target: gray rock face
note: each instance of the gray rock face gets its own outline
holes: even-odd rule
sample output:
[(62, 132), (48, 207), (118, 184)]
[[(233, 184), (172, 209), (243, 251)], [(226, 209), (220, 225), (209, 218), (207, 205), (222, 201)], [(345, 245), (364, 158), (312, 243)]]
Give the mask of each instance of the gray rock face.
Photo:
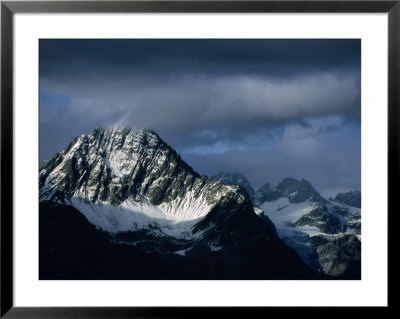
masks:
[(322, 270), (325, 274), (336, 277), (355, 279), (361, 279), (361, 243), (355, 235), (346, 234), (338, 237), (320, 236), (315, 236), (310, 238), (310, 245), (315, 248), (316, 254)]
[(281, 192), (281, 197), (288, 197), (289, 201), (296, 204), (308, 200), (316, 202), (326, 202), (312, 186), (309, 182), (303, 179), (299, 181), (295, 179), (291, 178), (286, 178), (275, 187)]
[[(361, 227), (360, 214), (351, 213), (343, 207), (319, 204), (315, 208), (292, 223), (293, 227), (310, 226), (316, 227), (324, 235), (311, 236), (305, 241), (303, 246), (298, 246), (301, 250), (305, 250), (309, 252), (307, 263), (316, 271), (331, 276), (344, 279), (360, 279), (361, 259), (361, 243), (357, 236), (361, 234)], [(310, 247), (313, 251), (309, 251)]]
[(220, 173), (215, 175), (210, 179), (222, 182), (225, 185), (236, 185), (242, 187), (248, 194), (252, 203), (254, 204), (255, 202), (255, 191), (253, 187), (250, 184), (246, 177), (238, 173), (231, 174), (229, 173)]
[(315, 209), (299, 218), (293, 225), (294, 227), (301, 226), (313, 226), (317, 228), (322, 232), (328, 234), (335, 234), (347, 231), (346, 230), (346, 224), (341, 221), (338, 217), (330, 213), (325, 205), (318, 205)]
[(357, 215), (353, 216), (348, 216), (347, 219), (347, 227), (348, 229), (353, 231), (355, 233), (353, 234), (361, 235), (361, 215)]
[[(340, 203), (326, 200), (316, 191), (310, 183), (303, 179), (299, 180), (291, 178), (286, 178), (274, 187), (267, 183), (256, 192), (256, 203), (270, 218), (275, 224), (280, 238), (288, 245), (296, 250), (302, 258), (315, 272), (338, 278), (346, 278), (359, 279), (359, 272), (354, 271), (354, 267), (360, 268), (359, 253), (353, 249), (347, 250), (347, 256), (343, 254), (343, 236), (351, 236), (346, 238), (355, 238), (352, 244), (360, 242), (361, 228), (361, 215), (360, 210)], [(343, 256), (347, 257), (346, 261), (342, 262)], [(320, 236), (322, 240), (317, 240)]]
[(355, 191), (345, 192), (347, 193), (341, 193), (337, 194), (335, 198), (331, 200), (345, 204), (351, 206), (361, 208), (361, 191), (357, 190), (353, 190)]
[(270, 202), (278, 199), (283, 197), (287, 197), (290, 203), (294, 203), (295, 204), (307, 201), (308, 200), (315, 202), (326, 203), (326, 199), (322, 198), (309, 182), (303, 179), (299, 181), (299, 180), (292, 178), (286, 178), (274, 187), (267, 183), (262, 186), (261, 188), (256, 191), (256, 204), (260, 205), (265, 202)]
[(268, 202), (276, 200), (281, 197), (281, 191), (277, 190), (276, 188), (272, 186), (268, 183), (265, 183), (261, 188), (256, 191), (255, 197), (255, 201), (257, 205), (259, 205), (265, 202)]

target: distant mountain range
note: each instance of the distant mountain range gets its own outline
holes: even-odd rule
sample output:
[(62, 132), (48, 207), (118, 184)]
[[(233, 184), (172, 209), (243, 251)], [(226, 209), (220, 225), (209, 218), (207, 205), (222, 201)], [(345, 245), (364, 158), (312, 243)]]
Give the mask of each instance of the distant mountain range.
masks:
[(360, 278), (360, 210), (342, 203), (324, 200), (306, 180), (285, 179), (275, 187), (266, 184), (256, 192), (244, 177), (237, 175), (218, 175), (213, 178), (199, 175), (166, 143), (154, 131), (146, 130), (96, 128), (91, 134), (77, 137), (65, 148), (39, 166), (39, 279), (293, 279)]
[(344, 193), (340, 193), (336, 195), (334, 199), (330, 198), (330, 200), (341, 203), (356, 207), (361, 208), (361, 193), (359, 190), (355, 190), (353, 191), (352, 191)]
[[(361, 276), (361, 191), (354, 191), (339, 194), (333, 199), (325, 200), (309, 182), (303, 179), (299, 181), (292, 178), (285, 178), (275, 186), (266, 183), (258, 190), (251, 190), (255, 195), (253, 203), (255, 207), (255, 212), (262, 216), (266, 216), (273, 222), (280, 238), (289, 246), (295, 248), (304, 261), (317, 273), (322, 273), (336, 277), (357, 278)], [(212, 178), (248, 189), (252, 187), (245, 177), (237, 173), (233, 174), (223, 173)]]

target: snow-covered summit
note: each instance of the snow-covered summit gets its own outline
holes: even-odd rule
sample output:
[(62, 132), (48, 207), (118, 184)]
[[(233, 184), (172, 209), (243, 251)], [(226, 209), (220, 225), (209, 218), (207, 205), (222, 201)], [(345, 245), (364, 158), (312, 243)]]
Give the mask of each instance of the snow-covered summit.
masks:
[(197, 173), (181, 159), (177, 153), (152, 130), (121, 129), (113, 128), (108, 130), (98, 127), (90, 135), (82, 135), (73, 140), (67, 147), (42, 164), (40, 168), (40, 201), (50, 200), (70, 204), (84, 214), (90, 222), (106, 231), (113, 232), (135, 230), (139, 227), (144, 227), (158, 225), (165, 228), (175, 224), (191, 221), (197, 221), (205, 216), (223, 196), (233, 196), (230, 188)]

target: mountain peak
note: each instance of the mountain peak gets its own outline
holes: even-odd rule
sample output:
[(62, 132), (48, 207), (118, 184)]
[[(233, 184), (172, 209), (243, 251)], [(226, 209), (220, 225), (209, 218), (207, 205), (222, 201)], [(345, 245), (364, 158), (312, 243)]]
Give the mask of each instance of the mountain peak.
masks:
[(256, 200), (256, 204), (259, 205), (265, 202), (268, 202), (276, 200), (281, 197), (281, 192), (274, 187), (269, 184), (270, 183), (265, 183), (257, 190), (255, 196)]
[(296, 179), (287, 177), (275, 187), (281, 192), (281, 196), (287, 197), (291, 203), (298, 203), (303, 202), (307, 200), (315, 201), (316, 202), (325, 201), (314, 188), (309, 181), (306, 181), (303, 177), (300, 181)]
[[(152, 130), (138, 130), (129, 128), (105, 130), (99, 126), (88, 135), (82, 135), (76, 138), (64, 149), (56, 154), (40, 166), (40, 186), (48, 184), (52, 190), (56, 190), (60, 193), (67, 194), (67, 198), (74, 196), (90, 201), (107, 200), (114, 204), (125, 200), (130, 196), (136, 197), (152, 191), (151, 186), (156, 179), (160, 184), (162, 179), (168, 184), (172, 182), (174, 174), (191, 175), (194, 179), (200, 176), (181, 159), (179, 155)], [(44, 198), (49, 197), (45, 193)]]
[[(136, 225), (155, 223), (163, 226), (166, 231), (171, 227), (170, 223), (189, 222), (202, 218), (222, 197), (231, 198), (241, 206), (246, 200), (250, 203), (245, 193), (234, 186), (225, 186), (220, 183), (201, 176), (182, 160), (180, 156), (152, 130), (139, 130), (127, 128), (105, 130), (99, 127), (88, 134), (76, 138), (65, 148), (40, 166), (40, 202), (51, 201), (70, 205), (82, 212), (94, 224), (110, 232), (130, 229)], [(114, 213), (109, 212), (116, 209)]]
[(361, 208), (361, 191), (357, 190), (353, 190), (355, 191), (351, 191), (344, 193), (338, 193), (333, 200), (334, 201), (344, 204), (346, 204), (355, 207)]
[(92, 133), (97, 132), (103, 132), (106, 130), (101, 126), (97, 126), (92, 132)]
[(322, 198), (319, 194), (309, 182), (303, 178), (299, 180), (289, 177), (285, 178), (279, 183), (275, 187), (270, 185), (269, 183), (265, 183), (261, 188), (257, 190), (256, 195), (256, 204), (259, 205), (264, 202), (268, 202), (276, 200), (282, 197), (287, 197), (290, 203), (298, 203), (303, 202), (308, 200), (316, 202), (325, 202), (326, 200)]
[(248, 194), (252, 203), (256, 202), (255, 201), (255, 191), (245, 176), (239, 173), (234, 173), (220, 172), (212, 177), (211, 179), (216, 180), (221, 182), (225, 185), (236, 185), (242, 187)]

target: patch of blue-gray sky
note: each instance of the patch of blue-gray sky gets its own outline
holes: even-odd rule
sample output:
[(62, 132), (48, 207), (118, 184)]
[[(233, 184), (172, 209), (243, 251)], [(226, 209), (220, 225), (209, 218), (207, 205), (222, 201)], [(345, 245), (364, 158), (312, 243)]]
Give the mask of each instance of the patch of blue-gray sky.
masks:
[(184, 159), (200, 173), (210, 175), (221, 171), (243, 173), (256, 188), (267, 182), (274, 184), (288, 176), (307, 179), (325, 196), (341, 191), (360, 188), (361, 172), (361, 94), (360, 90), (361, 40), (259, 40), (40, 40), (40, 162), (64, 147), (75, 136), (89, 133), (97, 126), (109, 127), (116, 124), (138, 128), (151, 128), (180, 153)]

